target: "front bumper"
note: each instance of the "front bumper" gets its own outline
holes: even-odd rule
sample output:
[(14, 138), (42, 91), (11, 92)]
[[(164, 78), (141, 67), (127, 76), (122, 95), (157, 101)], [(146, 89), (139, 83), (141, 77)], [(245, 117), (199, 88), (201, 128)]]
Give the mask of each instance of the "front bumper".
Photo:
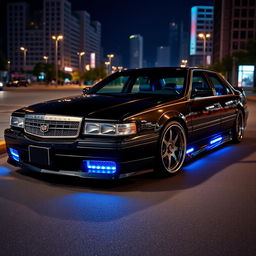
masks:
[[(17, 162), (9, 157), (9, 163), (13, 165), (20, 166), (37, 172), (61, 175), (76, 176), (84, 178), (117, 179), (133, 175), (140, 171), (152, 169), (156, 153), (158, 135), (154, 134), (127, 138), (103, 138), (87, 137), (75, 139), (50, 139), (46, 140), (26, 135), (23, 131), (11, 129), (5, 129), (5, 137), (7, 149), (12, 148), (19, 152), (20, 160)], [(90, 173), (82, 167), (83, 160), (90, 160), (113, 161), (117, 164), (117, 172), (113, 174)], [(31, 163), (29, 159), (29, 145), (50, 148), (50, 164), (44, 165)], [(7, 150), (9, 155), (10, 156), (9, 150)]]

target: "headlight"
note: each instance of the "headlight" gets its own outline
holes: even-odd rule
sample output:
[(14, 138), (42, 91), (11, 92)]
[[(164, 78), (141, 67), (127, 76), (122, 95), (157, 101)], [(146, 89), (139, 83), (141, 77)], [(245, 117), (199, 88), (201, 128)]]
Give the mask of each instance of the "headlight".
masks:
[(10, 121), (10, 126), (14, 127), (23, 128), (24, 128), (24, 117), (11, 116)]
[(136, 125), (136, 123), (128, 123), (120, 124), (100, 123), (85, 123), (84, 130), (84, 134), (97, 135), (115, 135), (113, 136), (129, 135), (136, 134), (137, 130)]
[(3, 87), (3, 83), (1, 81), (0, 84), (0, 88)]

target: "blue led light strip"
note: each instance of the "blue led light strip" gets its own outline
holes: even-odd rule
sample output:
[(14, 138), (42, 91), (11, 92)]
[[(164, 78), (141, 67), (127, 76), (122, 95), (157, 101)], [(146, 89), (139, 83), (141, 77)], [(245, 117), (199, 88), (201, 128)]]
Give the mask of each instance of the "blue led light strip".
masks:
[(189, 148), (186, 152), (186, 154), (189, 154), (193, 152), (194, 150), (194, 148)]
[(10, 155), (12, 159), (19, 162), (20, 160), (19, 154), (18, 151), (12, 148), (9, 148)]
[(112, 161), (108, 161), (90, 160), (86, 160), (82, 162), (86, 162), (86, 165), (88, 173), (108, 174), (112, 174), (116, 173), (117, 169), (116, 167), (116, 163)]
[(210, 141), (210, 144), (215, 144), (213, 143), (220, 142), (222, 139), (222, 137), (218, 137)]

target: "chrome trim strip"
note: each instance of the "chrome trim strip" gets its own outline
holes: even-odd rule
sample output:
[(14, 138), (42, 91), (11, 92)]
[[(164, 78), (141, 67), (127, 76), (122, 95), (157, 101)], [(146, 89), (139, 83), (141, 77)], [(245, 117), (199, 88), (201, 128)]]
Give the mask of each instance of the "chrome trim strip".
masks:
[(59, 115), (43, 114), (26, 114), (25, 116), (25, 120), (26, 118), (39, 120), (56, 121), (67, 121), (80, 122), (82, 121), (82, 117), (65, 116)]

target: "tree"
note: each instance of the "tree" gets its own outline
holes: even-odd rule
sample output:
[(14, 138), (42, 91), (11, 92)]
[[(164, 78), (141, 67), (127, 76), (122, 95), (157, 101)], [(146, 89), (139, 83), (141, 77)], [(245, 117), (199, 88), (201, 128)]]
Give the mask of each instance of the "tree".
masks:
[(233, 54), (236, 60), (236, 62), (238, 65), (243, 64), (247, 64), (256, 65), (256, 40), (249, 40), (246, 45), (246, 49), (242, 51), (238, 51)]
[(84, 81), (90, 81), (94, 82), (100, 79), (102, 79), (107, 76), (105, 68), (101, 66), (102, 67), (97, 67), (91, 70), (84, 73), (83, 78)]
[(49, 81), (48, 82), (54, 79), (55, 77), (55, 68), (53, 64), (43, 63), (37, 63), (34, 68), (33, 71), (33, 75), (38, 77), (42, 72), (44, 73), (46, 77), (45, 76), (45, 81)]

